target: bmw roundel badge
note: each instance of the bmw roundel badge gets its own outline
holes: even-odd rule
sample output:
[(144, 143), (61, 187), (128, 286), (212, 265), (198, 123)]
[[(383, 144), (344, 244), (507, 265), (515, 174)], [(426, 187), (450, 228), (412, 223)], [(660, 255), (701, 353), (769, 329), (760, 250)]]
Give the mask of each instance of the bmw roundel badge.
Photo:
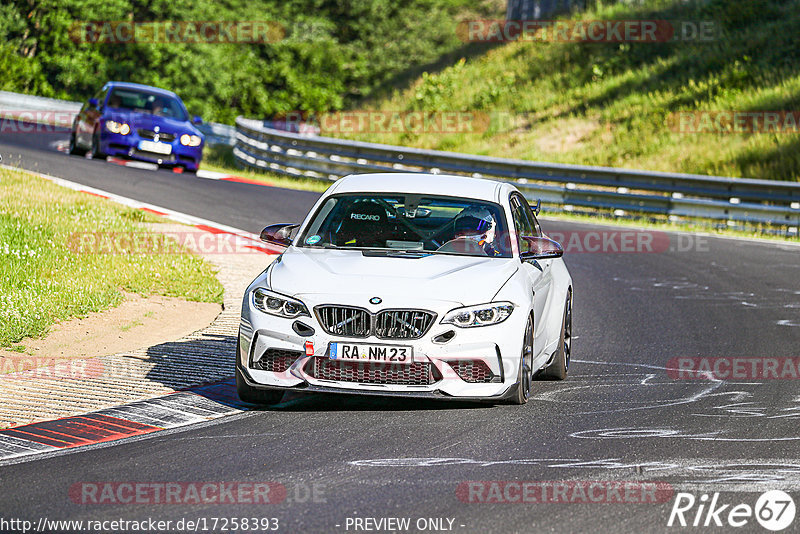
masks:
[(382, 299), (378, 297), (374, 297), (369, 300), (369, 302), (372, 304), (376, 305), (381, 303), (382, 301)]

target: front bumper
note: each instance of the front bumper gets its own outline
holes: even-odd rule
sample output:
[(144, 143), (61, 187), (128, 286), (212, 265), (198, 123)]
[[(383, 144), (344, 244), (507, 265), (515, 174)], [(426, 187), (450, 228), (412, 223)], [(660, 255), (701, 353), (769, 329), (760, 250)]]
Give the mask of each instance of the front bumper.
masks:
[(517, 384), (510, 385), (505, 391), (498, 395), (492, 396), (455, 396), (446, 394), (440, 390), (428, 391), (394, 391), (382, 390), (378, 391), (349, 388), (313, 385), (306, 382), (292, 387), (266, 385), (256, 382), (237, 361), (237, 367), (244, 381), (249, 387), (261, 390), (276, 390), (291, 391), (303, 393), (317, 393), (340, 394), (384, 397), (426, 399), (433, 400), (446, 400), (466, 402), (478, 402), (499, 403), (516, 396)]
[[(389, 340), (373, 338), (355, 339), (332, 336), (326, 333), (316, 318), (303, 317), (299, 320), (314, 330), (313, 335), (300, 335), (291, 327), (295, 321), (263, 313), (253, 307), (250, 299), (246, 297), (239, 332), (239, 352), (236, 365), (250, 387), (260, 388), (450, 399), (500, 401), (515, 393), (521, 348), (526, 318), (524, 313), (514, 314), (502, 324), (470, 329), (438, 324), (443, 312), (423, 338), (414, 340)], [(330, 360), (330, 345), (334, 342), (403, 345), (413, 348), (415, 366), (430, 372), (427, 379), (416, 381), (408, 378), (409, 374), (419, 378), (420, 373), (408, 373), (409, 366), (361, 362), (344, 362)], [(347, 375), (343, 381), (321, 373), (320, 369), (334, 364), (358, 367), (350, 373), (333, 373), (337, 376)], [(432, 340), (451, 329), (456, 335), (446, 343), (437, 343)], [(306, 344), (309, 340), (313, 346), (313, 355), (306, 354)], [(273, 365), (278, 354), (285, 359), (283, 365)]]
[(125, 136), (105, 131), (100, 135), (100, 148), (105, 155), (127, 158), (163, 165), (183, 166), (188, 170), (196, 171), (199, 167), (202, 157), (202, 144), (197, 147), (190, 147), (181, 145), (177, 137), (173, 142), (169, 143), (172, 147), (172, 153), (167, 155), (139, 150), (139, 142), (145, 140), (134, 131)]

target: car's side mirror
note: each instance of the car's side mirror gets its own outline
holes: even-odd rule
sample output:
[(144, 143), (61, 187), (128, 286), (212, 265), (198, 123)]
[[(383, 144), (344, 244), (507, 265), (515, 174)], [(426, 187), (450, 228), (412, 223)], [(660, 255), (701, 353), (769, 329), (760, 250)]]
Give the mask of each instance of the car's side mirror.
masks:
[(88, 104), (90, 108), (97, 109), (99, 105), (98, 99), (94, 98), (90, 98), (88, 101)]
[(564, 252), (562, 246), (557, 242), (546, 237), (540, 236), (520, 236), (522, 248), (520, 252), (520, 258), (524, 261), (557, 258), (562, 257)]
[(261, 231), (260, 237), (261, 241), (280, 246), (287, 247), (292, 244), (291, 233), (293, 229), (297, 228), (299, 224), (280, 223), (268, 226)]
[(202, 124), (203, 124), (203, 121), (201, 117), (199, 116), (194, 116), (192, 120), (192, 123), (197, 125)]

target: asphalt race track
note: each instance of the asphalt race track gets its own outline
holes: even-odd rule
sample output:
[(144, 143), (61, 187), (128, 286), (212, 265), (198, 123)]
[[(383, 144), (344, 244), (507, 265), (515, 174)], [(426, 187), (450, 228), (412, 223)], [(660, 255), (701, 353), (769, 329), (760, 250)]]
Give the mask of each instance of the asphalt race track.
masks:
[[(4, 517), (96, 520), (100, 519), (163, 520), (257, 517), (278, 518), (279, 532), (356, 532), (375, 524), (354, 519), (410, 518), (409, 531), (499, 532), (677, 531), (667, 526), (675, 495), (658, 503), (524, 502), (477, 502), (491, 493), (464, 493), (469, 481), (609, 481), (662, 482), (676, 493), (719, 494), (719, 504), (754, 504), (763, 491), (777, 489), (789, 492), (800, 507), (800, 377), (777, 379), (682, 379), (673, 372), (675, 358), (800, 358), (800, 247), (670, 233), (669, 245), (654, 253), (581, 252), (568, 246), (566, 259), (575, 283), (573, 362), (565, 382), (534, 382), (533, 398), (525, 407), (493, 406), (329, 395), (286, 396), (281, 404), (182, 429), (0, 466), (0, 508)], [(67, 137), (63, 133), (0, 134), (2, 161), (253, 232), (269, 223), (300, 221), (318, 194), (130, 168), (66, 155), (54, 148)], [(68, 496), (73, 483), (86, 482), (275, 482), (287, 487), (286, 499), (279, 503), (207, 505), (75, 504)], [(588, 232), (613, 233), (621, 229), (545, 220), (544, 231), (582, 238)], [(741, 532), (766, 532), (752, 517)], [(800, 531), (800, 517), (787, 531)], [(697, 505), (685, 517), (694, 521)]]

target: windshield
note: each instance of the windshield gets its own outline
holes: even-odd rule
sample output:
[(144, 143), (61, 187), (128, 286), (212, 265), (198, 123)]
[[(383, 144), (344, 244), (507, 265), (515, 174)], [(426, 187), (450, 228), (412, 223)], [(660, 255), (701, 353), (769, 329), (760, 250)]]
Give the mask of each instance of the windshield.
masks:
[(426, 197), (398, 194), (380, 195), (360, 194), (335, 195), (324, 202), (303, 234), (296, 242), (302, 247), (343, 248), (393, 251), (397, 253), (435, 253), (473, 256), (512, 257), (505, 218), (499, 205), (475, 200), (450, 197)]
[(183, 121), (187, 120), (187, 114), (180, 101), (174, 97), (132, 89), (115, 88), (107, 99), (107, 108), (118, 109), (127, 109), (143, 113), (148, 113)]

